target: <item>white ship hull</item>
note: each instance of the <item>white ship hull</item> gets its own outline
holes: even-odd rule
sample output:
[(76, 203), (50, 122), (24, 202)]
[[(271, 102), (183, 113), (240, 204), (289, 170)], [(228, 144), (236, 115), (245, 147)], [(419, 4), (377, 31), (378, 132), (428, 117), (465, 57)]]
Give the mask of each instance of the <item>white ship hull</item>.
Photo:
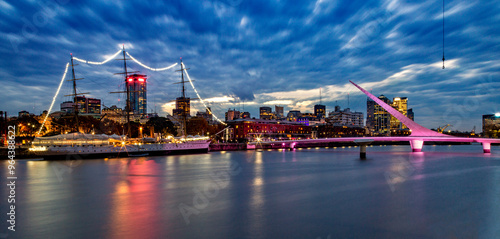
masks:
[(78, 146), (44, 146), (43, 150), (34, 151), (32, 152), (45, 159), (79, 159), (88, 158), (111, 157), (123, 156), (146, 155), (156, 155), (179, 154), (204, 153), (208, 152), (210, 141), (204, 140), (198, 141), (191, 141), (180, 143), (162, 143), (140, 144), (135, 145), (133, 144), (129, 144), (121, 146), (117, 145), (108, 145), (96, 146), (92, 145)]

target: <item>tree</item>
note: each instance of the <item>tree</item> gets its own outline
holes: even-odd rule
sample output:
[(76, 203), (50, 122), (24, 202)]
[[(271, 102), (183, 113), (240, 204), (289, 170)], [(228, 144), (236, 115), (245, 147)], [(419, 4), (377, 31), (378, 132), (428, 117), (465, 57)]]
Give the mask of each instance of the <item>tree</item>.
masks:
[(82, 116), (78, 117), (81, 132), (86, 133), (90, 133), (94, 130), (99, 127), (99, 119), (97, 119), (91, 116)]
[(206, 119), (199, 117), (192, 117), (187, 123), (187, 128), (186, 130), (188, 135), (200, 135), (204, 134), (208, 132), (208, 123), (206, 120)]
[(102, 134), (101, 133), (109, 135), (115, 134), (117, 135), (121, 135), (124, 133), (124, 129), (125, 129), (124, 125), (118, 122), (114, 121), (110, 119), (104, 118), (99, 122), (99, 127), (97, 128), (96, 126), (96, 133)]
[(18, 135), (21, 136), (34, 136), (34, 135), (40, 127), (41, 125), (32, 115), (28, 116), (26, 115), (19, 118), (15, 121), (16, 127), (18, 131)]
[(171, 122), (168, 118), (162, 117), (150, 117), (148, 121), (145, 126), (144, 132), (150, 133), (150, 128), (152, 128), (154, 133), (160, 133), (165, 135), (170, 134), (174, 136), (178, 135), (177, 134), (177, 130), (176, 132), (173, 122)]

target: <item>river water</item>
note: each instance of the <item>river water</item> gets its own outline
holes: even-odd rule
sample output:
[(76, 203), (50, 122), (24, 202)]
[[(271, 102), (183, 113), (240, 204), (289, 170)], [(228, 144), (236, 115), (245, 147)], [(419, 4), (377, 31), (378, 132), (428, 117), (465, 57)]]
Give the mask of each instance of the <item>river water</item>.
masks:
[[(294, 150), (211, 152), (207, 154), (71, 161), (32, 161), (18, 160), (16, 166), (16, 232), (7, 231), (7, 199), (9, 191), (5, 182), (0, 190), (1, 202), (0, 238), (237, 238), (489, 238), (500, 238), (500, 147), (492, 147), (492, 154), (483, 154), (481, 145), (464, 145), (460, 146), (424, 146), (423, 153), (411, 153), (410, 146), (368, 146), (366, 162), (359, 160), (359, 147), (298, 149)], [(0, 171), (4, 183), (7, 175), (7, 161), (2, 161)]]

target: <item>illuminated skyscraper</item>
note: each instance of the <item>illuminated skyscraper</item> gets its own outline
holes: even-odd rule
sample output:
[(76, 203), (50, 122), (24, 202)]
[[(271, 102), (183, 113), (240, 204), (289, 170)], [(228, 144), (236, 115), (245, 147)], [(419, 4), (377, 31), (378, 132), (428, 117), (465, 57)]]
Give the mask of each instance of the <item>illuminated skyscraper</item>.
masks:
[(134, 114), (145, 115), (147, 114), (147, 93), (146, 82), (147, 78), (146, 75), (134, 74), (128, 76), (127, 81), (127, 86), (129, 90), (130, 107), (130, 111)]
[[(408, 109), (407, 108), (407, 101), (408, 101), (407, 97), (395, 97), (397, 98), (393, 98), (393, 102), (390, 105), (401, 113), (405, 116), (407, 116)], [(391, 114), (390, 124), (390, 128), (393, 129), (405, 129), (408, 128), (397, 119), (393, 116)]]
[(173, 109), (173, 116), (179, 117), (179, 119), (185, 115), (185, 116), (189, 118), (190, 116), (190, 98), (188, 97), (180, 97), (176, 98), (176, 107), (177, 108)]
[[(380, 134), (385, 134), (389, 133), (390, 127), (390, 122), (391, 116), (384, 108), (379, 105), (375, 103), (374, 108), (373, 116), (374, 128), (374, 132)], [(386, 97), (384, 95), (380, 95), (378, 98), (384, 102), (388, 104), (391, 104), (390, 100)]]
[[(374, 132), (375, 123), (374, 118), (375, 105), (376, 105), (375, 101), (374, 101), (369, 98), (367, 98), (367, 111), (366, 126), (370, 132)], [(335, 111), (338, 111), (336, 105)]]

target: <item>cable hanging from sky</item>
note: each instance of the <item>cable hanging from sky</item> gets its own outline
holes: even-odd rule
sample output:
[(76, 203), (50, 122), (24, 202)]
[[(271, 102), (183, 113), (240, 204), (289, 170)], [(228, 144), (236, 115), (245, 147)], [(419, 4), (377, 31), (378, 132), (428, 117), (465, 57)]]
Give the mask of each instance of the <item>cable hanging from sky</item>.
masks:
[(118, 51), (110, 57), (104, 61), (100, 62), (96, 62), (85, 60), (75, 57), (73, 57), (73, 59), (83, 63), (91, 64), (96, 65), (101, 65), (106, 63), (110, 61), (115, 58), (118, 54), (122, 52), (122, 50), (120, 50)]
[(222, 121), (218, 118), (212, 112), (208, 107), (204, 101), (200, 96), (197, 90), (192, 82), (184, 64), (181, 61), (182, 66), (190, 83), (197, 96), (200, 100), (204, 106), (209, 112), (216, 120), (224, 125), (228, 125), (226, 123)]
[(167, 70), (177, 65), (179, 63), (175, 63), (169, 66), (162, 68), (153, 68), (146, 65), (142, 63), (132, 56), (127, 52), (125, 53), (135, 62), (141, 66), (147, 69), (154, 71), (162, 71)]
[(52, 102), (48, 111), (38, 132), (37, 135), (39, 135), (43, 128), (50, 113), (51, 112), (56, 99), (62, 86), (68, 70), (69, 65), (69, 61), (66, 65), (65, 70), (59, 85), (55, 95), (54, 96), (52, 100)]

